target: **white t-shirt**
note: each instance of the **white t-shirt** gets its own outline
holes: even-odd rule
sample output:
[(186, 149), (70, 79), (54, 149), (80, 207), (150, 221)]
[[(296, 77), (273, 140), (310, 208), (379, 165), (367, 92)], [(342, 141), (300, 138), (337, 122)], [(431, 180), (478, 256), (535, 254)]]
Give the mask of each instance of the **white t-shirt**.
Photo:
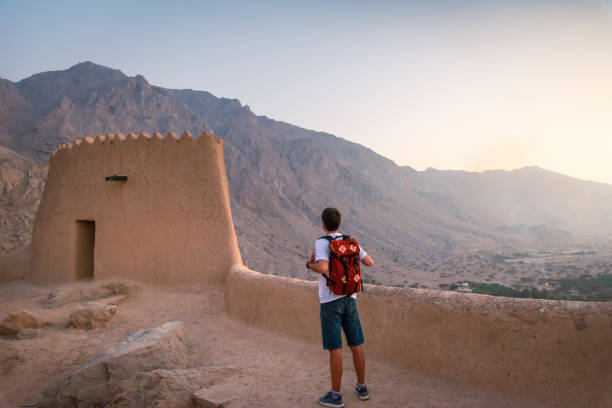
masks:
[[(319, 293), (320, 303), (327, 303), (345, 296), (347, 295), (338, 295), (332, 292), (328, 286), (325, 277), (321, 274), (319, 274)], [(315, 241), (315, 262), (322, 259), (328, 261), (329, 261), (330, 257), (329, 241), (324, 238), (320, 238)], [(360, 244), (360, 250), (359, 257), (361, 261), (367, 254)], [(338, 232), (327, 234), (335, 238), (341, 236), (342, 234)], [(350, 296), (356, 298), (356, 293), (354, 293)]]

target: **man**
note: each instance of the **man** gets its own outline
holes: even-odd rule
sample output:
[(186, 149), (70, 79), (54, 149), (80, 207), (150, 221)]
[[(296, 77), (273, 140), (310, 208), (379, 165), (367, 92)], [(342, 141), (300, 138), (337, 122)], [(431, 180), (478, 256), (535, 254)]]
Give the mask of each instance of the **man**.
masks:
[[(356, 294), (348, 295), (338, 295), (332, 292), (327, 285), (327, 280), (324, 275), (328, 275), (330, 255), (329, 241), (325, 238), (319, 238), (315, 243), (315, 250), (306, 264), (307, 268), (319, 274), (320, 319), (322, 332), (323, 348), (330, 351), (330, 360), (331, 391), (318, 400), (321, 405), (329, 407), (344, 407), (340, 391), (342, 375), (342, 344), (341, 327), (344, 331), (348, 345), (351, 349), (353, 356), (353, 362), (357, 376), (356, 392), (361, 400), (369, 399), (368, 389), (365, 385), (365, 359), (362, 346), (364, 339), (356, 304)], [(342, 217), (340, 211), (334, 208), (326, 208), (322, 213), (322, 227), (326, 235), (333, 238), (342, 237), (338, 231)], [(367, 266), (373, 266), (374, 262), (371, 257), (360, 247), (359, 261)]]

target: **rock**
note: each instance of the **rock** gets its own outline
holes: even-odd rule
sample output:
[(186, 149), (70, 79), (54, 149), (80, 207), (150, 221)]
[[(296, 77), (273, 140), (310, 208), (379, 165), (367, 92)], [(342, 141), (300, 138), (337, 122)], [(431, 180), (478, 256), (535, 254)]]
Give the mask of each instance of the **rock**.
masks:
[(193, 393), (192, 397), (196, 407), (199, 408), (226, 408), (230, 407), (232, 402), (242, 397), (236, 393), (238, 392), (235, 385), (230, 386), (228, 385), (222, 384), (207, 388), (203, 388)]
[(193, 393), (205, 386), (209, 387), (223, 382), (236, 373), (237, 368), (224, 366), (222, 367), (201, 367), (197, 368), (168, 370), (161, 369), (148, 372), (142, 372), (131, 378), (120, 383), (113, 400), (106, 408), (132, 408), (165, 407), (171, 408), (194, 407)]
[(92, 302), (72, 311), (69, 317), (68, 327), (84, 329), (93, 329), (103, 327), (110, 321), (115, 314), (117, 309), (116, 305), (112, 304), (109, 305), (101, 303)]
[(23, 328), (25, 329), (21, 329), (17, 334), (16, 337), (18, 340), (35, 338), (39, 336), (40, 334), (40, 329), (35, 329)]
[(49, 295), (47, 299), (43, 302), (43, 306), (47, 308), (54, 308), (78, 301), (96, 300), (118, 295), (124, 295), (122, 299), (124, 299), (132, 294), (133, 290), (132, 286), (126, 283), (120, 282), (111, 282), (89, 288), (75, 289), (64, 289), (53, 292)]
[(118, 388), (118, 392), (108, 408), (136, 408), (159, 407), (178, 408), (195, 406), (192, 397), (193, 392), (199, 390), (203, 385), (212, 383), (209, 370), (202, 368), (195, 369), (155, 370), (148, 372), (141, 372), (134, 377), (121, 383)]
[(183, 324), (179, 321), (172, 321), (155, 328), (137, 331), (114, 347), (106, 350), (99, 354), (90, 362), (75, 371), (61, 383), (56, 393), (51, 393), (55, 406), (104, 406), (112, 401), (118, 390), (119, 383), (134, 376), (138, 373), (159, 369), (171, 369), (185, 366), (185, 350)]
[(43, 320), (35, 314), (25, 309), (18, 312), (13, 313), (6, 317), (0, 327), (0, 335), (14, 335), (24, 328), (42, 328), (44, 324)]

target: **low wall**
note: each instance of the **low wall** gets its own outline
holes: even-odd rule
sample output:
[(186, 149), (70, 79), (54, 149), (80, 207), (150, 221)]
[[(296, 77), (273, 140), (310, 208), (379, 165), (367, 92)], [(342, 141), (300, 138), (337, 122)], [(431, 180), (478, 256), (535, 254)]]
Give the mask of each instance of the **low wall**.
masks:
[(31, 246), (27, 244), (27, 246), (9, 254), (0, 256), (0, 282), (4, 282), (23, 279), (29, 272), (31, 260)]
[[(584, 407), (612, 407), (612, 304), (506, 298), (451, 292), (366, 285), (366, 292), (358, 294), (358, 305), (366, 339), (365, 349), (368, 356), (388, 361), (410, 369), (468, 385), (518, 396), (526, 400), (551, 406)], [(320, 342), (319, 308), (316, 283), (262, 274), (237, 265), (228, 272), (225, 290), (226, 309), (231, 316), (255, 325), (289, 334), (313, 342)]]

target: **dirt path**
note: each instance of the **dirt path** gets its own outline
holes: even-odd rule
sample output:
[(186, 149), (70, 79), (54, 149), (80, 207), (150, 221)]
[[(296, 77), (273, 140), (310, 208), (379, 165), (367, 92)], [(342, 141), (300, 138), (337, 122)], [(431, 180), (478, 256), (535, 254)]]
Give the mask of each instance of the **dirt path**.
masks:
[[(190, 358), (189, 367), (233, 367), (226, 380), (240, 393), (247, 396), (250, 407), (317, 407), (317, 398), (329, 390), (328, 356), (319, 344), (312, 344), (277, 333), (266, 331), (231, 319), (224, 313), (223, 292), (218, 288), (167, 288), (138, 284), (139, 288), (132, 296), (120, 304), (113, 323), (110, 327), (89, 331), (66, 328), (67, 318), (75, 303), (52, 309), (42, 308), (41, 303), (55, 287), (42, 287), (24, 283), (0, 283), (0, 319), (10, 312), (26, 308), (53, 322), (38, 338), (18, 340), (0, 338), (0, 348), (16, 352), (17, 357), (3, 361), (0, 370), (0, 406), (10, 407), (37, 401), (47, 386), (69, 375), (73, 370), (87, 362), (97, 353), (123, 340), (135, 330), (159, 325), (170, 320), (181, 320), (184, 324)], [(358, 401), (353, 391), (355, 379), (350, 352), (346, 351), (344, 360), (345, 368), (342, 389), (346, 407), (513, 407), (532, 406), (512, 398), (460, 387), (376, 361), (367, 360), (367, 383), (371, 391), (371, 401)]]

